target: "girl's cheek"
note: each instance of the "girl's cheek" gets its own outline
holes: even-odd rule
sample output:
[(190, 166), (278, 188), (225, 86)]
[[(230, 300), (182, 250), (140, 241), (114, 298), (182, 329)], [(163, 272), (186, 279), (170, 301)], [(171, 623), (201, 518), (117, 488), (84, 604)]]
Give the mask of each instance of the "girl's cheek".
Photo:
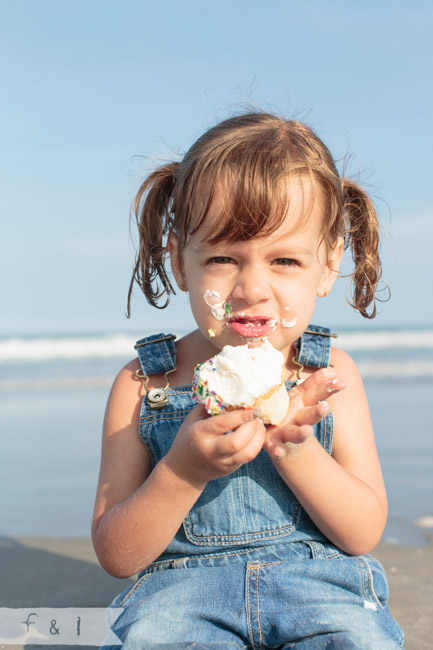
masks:
[(283, 328), (291, 328), (296, 326), (297, 322), (297, 318), (296, 317), (291, 320), (287, 320), (283, 318), (281, 321), (281, 324)]
[(215, 289), (206, 289), (203, 294), (203, 300), (205, 304), (209, 309), (211, 314), (217, 321), (221, 321), (225, 318), (226, 314), (226, 303), (225, 299), (221, 297), (220, 293)]
[[(212, 288), (213, 289), (206, 289), (203, 294), (204, 309), (208, 309), (208, 313), (212, 316), (215, 321), (219, 322), (214, 324), (219, 328), (224, 325), (231, 312), (231, 305), (229, 300), (225, 297), (216, 289)], [(211, 338), (214, 335), (210, 334)]]
[(287, 312), (287, 318), (283, 317), (282, 319), (281, 317), (281, 323), (282, 327), (288, 329), (296, 326), (297, 322), (297, 318), (293, 313), (293, 309), (289, 306), (285, 306), (283, 309), (284, 312)]

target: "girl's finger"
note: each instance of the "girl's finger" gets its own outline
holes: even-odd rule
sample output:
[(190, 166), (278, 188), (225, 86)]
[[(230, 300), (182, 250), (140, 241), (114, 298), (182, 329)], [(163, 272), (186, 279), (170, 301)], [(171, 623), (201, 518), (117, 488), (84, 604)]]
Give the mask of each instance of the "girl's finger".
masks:
[(202, 404), (197, 404), (190, 412), (184, 421), (182, 426), (186, 424), (186, 425), (201, 421), (209, 418), (210, 417), (207, 413), (205, 409)]
[[(231, 431), (218, 439), (216, 448), (220, 456), (225, 456), (230, 457), (234, 463), (238, 458), (243, 458), (249, 448), (257, 450), (253, 457), (258, 453), (263, 445), (266, 429), (260, 417), (256, 419), (245, 422), (238, 426), (235, 430)], [(247, 462), (245, 459), (240, 462)]]
[(235, 409), (237, 410), (225, 411), (218, 415), (209, 417), (206, 421), (206, 427), (207, 431), (216, 435), (222, 435), (235, 430), (243, 424), (251, 421), (256, 418), (253, 409)]
[(294, 419), (295, 424), (299, 426), (306, 425), (312, 426), (316, 424), (325, 417), (329, 413), (331, 409), (329, 404), (325, 401), (322, 401), (312, 406), (308, 406), (298, 411)]
[(301, 383), (297, 384), (292, 388), (290, 390), (290, 396), (294, 396), (299, 394), (303, 394), (314, 387), (316, 385), (327, 382), (332, 380), (336, 377), (336, 373), (334, 369), (330, 367), (325, 367), (327, 368), (322, 368), (316, 371)]
[(332, 375), (336, 373), (323, 369), (314, 374), (301, 384), (295, 387), (290, 391), (289, 396), (293, 399), (296, 395), (300, 395), (305, 406), (311, 406), (330, 397), (331, 395), (344, 389), (345, 385), (343, 381)]

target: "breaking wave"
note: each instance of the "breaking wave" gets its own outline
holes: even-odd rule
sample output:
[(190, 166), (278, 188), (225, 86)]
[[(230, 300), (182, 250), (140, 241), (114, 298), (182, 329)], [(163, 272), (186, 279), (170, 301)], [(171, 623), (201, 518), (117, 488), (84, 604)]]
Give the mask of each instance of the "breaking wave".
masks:
[[(133, 346), (137, 339), (143, 337), (146, 333), (139, 336), (122, 333), (85, 336), (19, 337), (0, 338), (0, 363), (62, 360), (87, 359), (98, 358), (103, 359), (128, 357), (134, 354)], [(394, 349), (433, 350), (433, 330), (429, 329), (419, 330), (406, 330), (342, 331), (336, 341), (337, 346), (349, 351), (390, 350)]]

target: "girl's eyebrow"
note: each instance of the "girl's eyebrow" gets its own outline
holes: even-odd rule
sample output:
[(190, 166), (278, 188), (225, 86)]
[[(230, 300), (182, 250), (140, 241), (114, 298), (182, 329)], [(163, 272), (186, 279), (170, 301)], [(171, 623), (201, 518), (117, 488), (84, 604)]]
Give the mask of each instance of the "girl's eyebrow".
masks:
[[(214, 253), (229, 255), (231, 251), (235, 250), (236, 244), (238, 242), (229, 243), (222, 241), (212, 245), (204, 241), (203, 242), (191, 244), (192, 249), (199, 253), (216, 255)], [(313, 250), (301, 247), (285, 246), (283, 242), (276, 242), (269, 246), (273, 255), (283, 257), (300, 255), (307, 256), (313, 256)]]
[(284, 253), (284, 255), (289, 255), (287, 254), (294, 255), (311, 255), (314, 253), (309, 249), (297, 247), (293, 248), (281, 246)]

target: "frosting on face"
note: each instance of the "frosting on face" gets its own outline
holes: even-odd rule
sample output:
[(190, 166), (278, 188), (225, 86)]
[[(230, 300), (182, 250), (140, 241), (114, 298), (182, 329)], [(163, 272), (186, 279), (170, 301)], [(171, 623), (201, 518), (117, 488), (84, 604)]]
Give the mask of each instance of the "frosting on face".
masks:
[[(285, 328), (290, 328), (295, 326), (297, 322), (297, 318), (295, 317), (289, 320), (287, 319), (281, 319), (281, 325)], [(291, 307), (287, 306), (285, 308), (284, 306), (284, 311), (288, 311), (287, 312), (291, 310)]]
[(291, 320), (281, 319), (281, 323), (284, 328), (290, 328), (295, 326), (297, 322), (297, 318), (295, 316), (295, 318)]
[(219, 321), (223, 320), (225, 316), (229, 315), (230, 311), (230, 308), (227, 302), (223, 298), (222, 300), (219, 292), (215, 290), (211, 290), (207, 289), (204, 293), (203, 298), (206, 304), (210, 307), (211, 313), (215, 319)]
[[(231, 312), (230, 304), (226, 300), (222, 299), (220, 294), (217, 290), (211, 289), (207, 289), (203, 295), (203, 300), (210, 309), (212, 315), (217, 321), (221, 321), (230, 316)], [(285, 328), (290, 328), (295, 326), (297, 322), (297, 318), (295, 317), (289, 320), (282, 318), (280, 322), (281, 326)], [(267, 326), (273, 331), (274, 331), (278, 323), (277, 319), (271, 318), (267, 320)], [(244, 312), (240, 312), (235, 315), (237, 320), (249, 317)], [(246, 338), (259, 338), (252, 334), (253, 324), (253, 318), (250, 324), (251, 332), (251, 337), (246, 335)], [(215, 336), (215, 332), (209, 328), (208, 333), (211, 338)], [(284, 311), (290, 311), (291, 308), (287, 306), (288, 307), (284, 307)]]

